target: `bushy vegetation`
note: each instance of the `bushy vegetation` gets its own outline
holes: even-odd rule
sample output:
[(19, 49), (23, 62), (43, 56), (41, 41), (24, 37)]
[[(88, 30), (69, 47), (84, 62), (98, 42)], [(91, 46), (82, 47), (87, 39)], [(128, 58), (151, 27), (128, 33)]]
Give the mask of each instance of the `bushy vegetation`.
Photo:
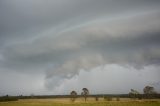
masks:
[(109, 97), (105, 96), (104, 99), (106, 101), (112, 101), (112, 97)]
[(0, 97), (0, 102), (13, 101), (17, 101), (19, 99), (16, 97), (11, 97), (7, 95), (7, 96)]
[(96, 95), (95, 100), (95, 101), (99, 101), (99, 99)]
[(116, 101), (120, 101), (120, 98), (118, 97), (116, 97)]

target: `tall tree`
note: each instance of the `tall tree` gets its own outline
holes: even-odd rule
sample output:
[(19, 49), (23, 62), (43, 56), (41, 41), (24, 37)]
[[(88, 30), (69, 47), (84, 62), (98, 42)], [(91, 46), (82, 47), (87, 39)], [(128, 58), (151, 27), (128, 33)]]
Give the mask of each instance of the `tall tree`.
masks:
[(155, 93), (156, 94), (157, 94), (155, 90), (154, 91), (154, 87), (148, 86), (146, 86), (143, 90), (144, 93), (146, 98), (153, 98)]
[(88, 94), (89, 96), (89, 90), (87, 88), (83, 88), (82, 91), (81, 95), (83, 95), (85, 99), (86, 102), (87, 99)]
[(156, 90), (155, 92), (154, 87), (148, 86), (146, 86), (143, 90), (144, 94), (156, 94)]
[(77, 96), (77, 92), (75, 91), (71, 91), (70, 93), (71, 97), (71, 101), (74, 102), (75, 101)]
[(129, 91), (129, 95), (131, 98), (135, 98), (139, 96), (137, 95), (141, 94), (137, 91), (133, 89), (131, 89), (130, 93)]

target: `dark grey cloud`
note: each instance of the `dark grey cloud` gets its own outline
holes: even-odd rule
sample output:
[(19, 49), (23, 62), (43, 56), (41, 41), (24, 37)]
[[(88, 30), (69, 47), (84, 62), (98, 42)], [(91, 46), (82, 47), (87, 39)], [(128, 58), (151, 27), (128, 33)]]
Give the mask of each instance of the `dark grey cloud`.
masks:
[(158, 0), (118, 0), (120, 1), (112, 0), (103, 0), (99, 1), (95, 0), (83, 0), (79, 1), (71, 0), (60, 0), (54, 1), (46, 0), (48, 1), (36, 0), (35, 1), (29, 0), (25, 1), (19, 0), (14, 0), (12, 1), (7, 0), (3, 1), (0, 1), (0, 64), (0, 71), (5, 70), (9, 73), (10, 72), (22, 73), (27, 75), (32, 73), (40, 75), (44, 74), (44, 84), (49, 88), (54, 88), (49, 86), (53, 84), (57, 86), (66, 78), (71, 78), (78, 74), (82, 69), (88, 71), (100, 66), (108, 64), (128, 65), (137, 69), (138, 70), (151, 65), (157, 67), (160, 62), (160, 30), (159, 32), (160, 24), (160, 7), (159, 9), (160, 1)]
[[(133, 1), (129, 0), (123, 0), (119, 1), (115, 0), (101, 0), (100, 2), (95, 0), (89, 1), (81, 0), (83, 1), (67, 0), (61, 0), (57, 1), (53, 0), (53, 1), (48, 0), (46, 1), (40, 0), (31, 1), (33, 0), (24, 1), (26, 0), (20, 1), (22, 0), (16, 0), (12, 1), (6, 0), (5, 1), (1, 1), (0, 12), (1, 16), (1, 20), (0, 22), (1, 26), (0, 31), (1, 35), (1, 39), (8, 40), (12, 38), (12, 39), (16, 39), (21, 38), (21, 39), (34, 36), (38, 33), (38, 34), (42, 32), (42, 31), (51, 27), (55, 27), (58, 25), (63, 24), (67, 26), (74, 24), (78, 24), (86, 20), (95, 19), (93, 18), (100, 17), (105, 15), (109, 16), (115, 14), (122, 14), (126, 12), (133, 12), (142, 11), (155, 10), (155, 9), (159, 10), (159, 4), (160, 2), (157, 0), (152, 1), (148, 0), (140, 0), (142, 1), (136, 0)], [(16, 35), (19, 38), (15, 38)]]
[[(76, 60), (82, 61), (78, 59), (84, 58), (87, 62), (96, 61), (98, 64), (98, 59), (96, 59), (96, 55), (98, 55), (98, 58), (102, 58), (104, 64), (112, 62), (129, 64), (132, 63), (141, 66), (148, 64), (150, 64), (155, 61), (155, 62), (159, 62), (159, 44), (160, 39), (159, 34), (159, 29), (160, 25), (159, 20), (160, 15), (151, 16), (155, 14), (151, 14), (143, 16), (137, 16), (125, 19), (117, 20), (113, 20), (109, 22), (105, 20), (101, 22), (97, 21), (98, 22), (92, 22), (86, 25), (79, 26), (74, 29), (70, 28), (63, 32), (58, 33), (56, 36), (48, 35), (37, 38), (30, 42), (26, 41), (26, 42), (15, 43), (11, 45), (5, 47), (2, 53), (5, 59), (3, 64), (7, 67), (13, 68), (20, 68), (20, 69), (25, 67), (36, 68), (40, 66), (48, 67), (48, 64), (61, 65), (68, 61), (72, 61), (74, 65)], [(83, 68), (83, 66), (79, 66), (79, 68)], [(153, 19), (155, 19), (151, 22), (148, 22)], [(98, 65), (102, 63), (100, 62)]]

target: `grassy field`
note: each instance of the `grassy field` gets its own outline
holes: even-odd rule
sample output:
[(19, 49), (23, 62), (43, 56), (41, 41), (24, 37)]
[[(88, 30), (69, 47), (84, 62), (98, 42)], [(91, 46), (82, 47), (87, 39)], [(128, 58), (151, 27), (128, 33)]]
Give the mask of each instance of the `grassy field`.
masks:
[(16, 101), (4, 102), (0, 102), (0, 106), (160, 106), (160, 100), (156, 99), (152, 100), (138, 100), (124, 99), (119, 100), (121, 101), (117, 101), (114, 99), (111, 101), (105, 101), (101, 98), (100, 97), (99, 101), (95, 101), (95, 99), (93, 98), (89, 98), (87, 102), (84, 102), (83, 98), (78, 98), (75, 102), (71, 102), (69, 98), (67, 100), (66, 98), (64, 99), (60, 98), (62, 99), (25, 99)]

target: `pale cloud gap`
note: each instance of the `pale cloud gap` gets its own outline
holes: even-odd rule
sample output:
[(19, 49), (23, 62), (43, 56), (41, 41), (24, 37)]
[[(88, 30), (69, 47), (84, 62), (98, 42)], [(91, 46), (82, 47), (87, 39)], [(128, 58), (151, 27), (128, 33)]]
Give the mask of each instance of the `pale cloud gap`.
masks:
[[(68, 91), (69, 93), (72, 88), (72, 90), (76, 90), (79, 94), (81, 93), (81, 89), (82, 87), (86, 87), (90, 90), (91, 94), (104, 94), (102, 93), (109, 94), (124, 94), (129, 92), (131, 88), (132, 89), (135, 89), (139, 91), (141, 93), (143, 93), (143, 88), (147, 85), (154, 86), (156, 91), (159, 92), (160, 90), (160, 86), (159, 76), (160, 72), (159, 71), (160, 67), (151, 65), (150, 66), (146, 66), (142, 69), (138, 70), (133, 67), (129, 66), (123, 66), (115, 64), (107, 64), (109, 65), (99, 66), (90, 70), (90, 72), (86, 72), (85, 70), (81, 70), (79, 74), (75, 76), (70, 79), (61, 79), (62, 81), (61, 80), (62, 83), (54, 89), (55, 94), (63, 93), (64, 94), (68, 94)], [(49, 84), (50, 88), (54, 87), (54, 85)], [(154, 82), (158, 83), (156, 84), (156, 86)]]
[[(81, 69), (82, 70), (78, 74), (73, 77), (69, 79), (59, 78), (61, 79), (56, 80), (55, 76), (52, 80), (51, 80), (46, 83), (45, 82), (43, 74), (39, 76), (39, 75), (29, 75), (12, 72), (8, 73), (7, 72), (3, 72), (0, 76), (1, 90), (0, 95), (6, 95), (7, 91), (7, 94), (18, 95), (28, 95), (32, 94), (37, 95), (39, 94), (44, 95), (49, 94), (47, 95), (56, 94), (54, 95), (63, 94), (68, 94), (72, 90), (76, 90), (80, 95), (82, 87), (87, 87), (90, 91), (91, 94), (104, 94), (102, 93), (109, 94), (117, 94), (128, 93), (131, 89), (135, 89), (139, 91), (141, 93), (143, 93), (143, 87), (147, 85), (154, 86), (157, 92), (160, 92), (160, 83), (159, 76), (160, 72), (159, 71), (160, 67), (152, 65), (146, 66), (142, 69), (136, 69), (133, 67), (126, 65), (127, 66), (123, 66), (116, 64), (108, 64), (106, 65), (100, 66), (93, 68), (88, 71)], [(60, 82), (58, 84), (55, 88), (56, 81)], [(45, 87), (46, 86), (49, 88), (49, 92)]]
[[(113, 66), (121, 69), (130, 71), (130, 69), (134, 68), (134, 70), (143, 70), (142, 73), (144, 73), (145, 67), (151, 66), (158, 68), (160, 61), (160, 38), (159, 34), (160, 22), (159, 1), (154, 0), (152, 2), (148, 0), (144, 1), (134, 1), (122, 0), (117, 3), (113, 0), (102, 0), (100, 3), (95, 0), (91, 1), (81, 1), (67, 0), (67, 2), (62, 0), (58, 1), (28, 1), (23, 2), (18, 0), (10, 2), (6, 0), (0, 8), (0, 14), (2, 14), (0, 22), (1, 26), (0, 37), (1, 44), (0, 49), (0, 73), (5, 74), (2, 72), (16, 72), (17, 75), (22, 74), (28, 75), (31, 74), (40, 76), (41, 88), (45, 91), (45, 87), (50, 90), (57, 89), (64, 89), (64, 93), (66, 92), (65, 87), (65, 81), (72, 81), (75, 77), (80, 78), (83, 70), (88, 71), (82, 73), (95, 73), (94, 68), (111, 64), (115, 64), (118, 66)], [(143, 86), (139, 85), (150, 84), (144, 81), (143, 84), (139, 82), (138, 89)], [(130, 68), (121, 68), (127, 65)], [(156, 79), (154, 83), (158, 83), (158, 79)], [(132, 85), (137, 85), (134, 81)], [(100, 93), (106, 91), (100, 90)], [(96, 71), (97, 74), (100, 71)], [(103, 72), (105, 74), (111, 74)], [(88, 76), (82, 76), (85, 78)]]

